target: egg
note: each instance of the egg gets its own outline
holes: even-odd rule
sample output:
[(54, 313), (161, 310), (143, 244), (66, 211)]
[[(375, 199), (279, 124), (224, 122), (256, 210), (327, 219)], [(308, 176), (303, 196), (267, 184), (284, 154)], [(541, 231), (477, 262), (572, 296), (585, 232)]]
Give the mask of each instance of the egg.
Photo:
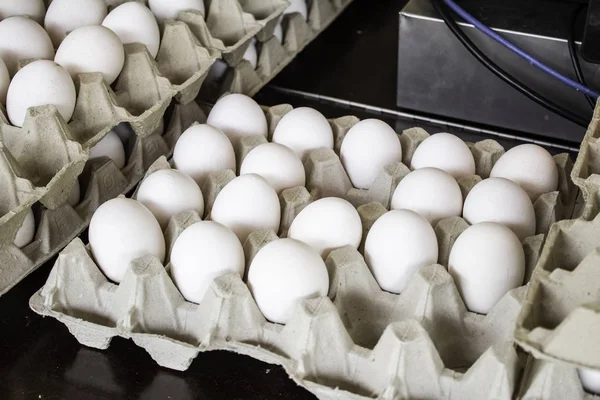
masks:
[(429, 167), (437, 168), (445, 171), (452, 175), (457, 180), (463, 177), (476, 174), (476, 167), (474, 158), (471, 151), (465, 142), (456, 136), (448, 133), (439, 133), (430, 136), (423, 141), (416, 149), (411, 160), (410, 168), (414, 170)]
[(582, 368), (578, 368), (578, 373), (584, 389), (588, 392), (594, 394), (600, 394), (600, 371)]
[(181, 171), (169, 169), (164, 169), (156, 171), (143, 180), (137, 192), (137, 200), (144, 205), (153, 213), (163, 230), (166, 228), (170, 219), (177, 214), (184, 211), (193, 210), (197, 211), (201, 217), (204, 212), (204, 202), (201, 190), (195, 181), (190, 177)]
[(47, 60), (38, 60), (27, 65), (15, 74), (8, 89), (6, 105), (8, 118), (12, 124), (19, 127), (23, 126), (28, 108), (49, 104), (55, 105), (59, 113), (65, 121), (69, 122), (74, 112), (76, 101), (76, 93), (75, 86), (68, 72), (55, 62)]
[(0, 57), (4, 62), (11, 77), (17, 72), (19, 60), (34, 59), (46, 59), (51, 60), (54, 56), (54, 50), (50, 38), (44, 29), (36, 22), (26, 17), (18, 16), (14, 16), (0, 21)]
[(285, 9), (284, 14), (300, 13), (304, 19), (305, 20), (309, 19), (308, 18), (308, 13), (306, 0), (290, 0), (290, 4), (286, 10)]
[(93, 160), (99, 158), (106, 157), (112, 160), (118, 169), (122, 169), (125, 165), (125, 152), (123, 144), (117, 133), (113, 130), (111, 130), (95, 145), (90, 149), (89, 156), (89, 160)]
[(493, 222), (482, 222), (469, 227), (456, 239), (449, 256), (448, 269), (466, 306), (470, 311), (486, 315), (502, 297), (511, 290), (523, 285), (525, 269), (525, 255), (519, 238), (508, 228), (501, 224)]
[(10, 76), (7, 68), (5, 64), (0, 57), (0, 105), (1, 103), (4, 107), (6, 103), (6, 97), (8, 89), (10, 82)]
[[(159, 49), (160, 41), (160, 32), (158, 24), (152, 12), (143, 4), (138, 2), (127, 2), (119, 6), (110, 12), (102, 22), (102, 25), (108, 28), (118, 35), (123, 44), (136, 43), (140, 43), (145, 44), (152, 58), (156, 58)], [(135, 20), (135, 25), (130, 22)]]
[(240, 170), (240, 175), (251, 174), (256, 174), (262, 177), (279, 193), (286, 189), (305, 185), (306, 176), (304, 166), (296, 154), (290, 149), (285, 146), (275, 143), (265, 143), (254, 148), (247, 154), (242, 163)]
[(385, 122), (375, 119), (367, 119), (357, 123), (347, 133), (341, 145), (340, 154), (341, 161), (354, 187), (361, 189), (369, 189), (378, 176), (382, 174), (384, 167), (402, 160), (402, 148), (396, 132)]
[(228, 69), (228, 65), (224, 61), (220, 60), (215, 60), (211, 67), (207, 76), (204, 84), (213, 85), (218, 84), (224, 77)]
[(526, 192), (518, 184), (503, 178), (488, 178), (474, 186), (465, 199), (463, 210), (463, 217), (471, 225), (483, 222), (496, 222), (507, 226), (518, 236), (521, 241), (528, 237), (535, 235), (536, 221), (534, 208)]
[(35, 233), (35, 221), (33, 211), (29, 210), (21, 226), (17, 232), (13, 242), (18, 248), (22, 248), (31, 243), (34, 237)]
[(50, 4), (44, 20), (44, 26), (52, 41), (54, 47), (58, 47), (67, 35), (70, 32), (80, 27), (91, 25), (100, 25), (107, 14), (107, 6), (104, 0), (53, 0)]
[(179, 13), (183, 11), (192, 10), (198, 11), (203, 15), (205, 15), (205, 8), (203, 0), (149, 0), (148, 3), (150, 8), (159, 22), (163, 22), (168, 19), (176, 19)]
[(308, 244), (314, 249), (325, 259), (331, 251), (346, 246), (358, 247), (362, 238), (362, 225), (360, 217), (356, 209), (345, 199), (330, 197), (317, 200), (304, 208), (293, 221), (288, 232), (288, 237)]
[(196, 303), (200, 303), (214, 279), (228, 273), (236, 273), (243, 276), (245, 267), (245, 260), (243, 248), (235, 234), (228, 228), (221, 224), (210, 221), (202, 221), (194, 224), (185, 229), (176, 240), (173, 246), (170, 257), (171, 267), (171, 275), (175, 284), (186, 300)]
[(12, 16), (27, 16), (40, 24), (42, 23), (46, 9), (43, 0), (2, 0), (0, 3), (0, 20), (8, 18)]
[(281, 22), (278, 24), (277, 24), (274, 30), (274, 35), (281, 44), (283, 44), (283, 30)]
[(159, 224), (151, 212), (143, 205), (135, 200), (124, 198), (115, 198), (102, 204), (92, 216), (89, 227), (88, 237), (92, 255), (98, 266), (107, 278), (114, 282), (119, 283), (123, 279), (131, 261), (137, 258), (145, 256), (153, 256), (163, 262), (165, 257), (165, 243), (162, 231)]
[(230, 94), (220, 98), (211, 110), (208, 116), (207, 123), (223, 131), (234, 145), (244, 136), (261, 135), (266, 137), (268, 132), (267, 121), (263, 111), (257, 103), (251, 98), (242, 94)]
[(245, 60), (249, 61), (252, 66), (253, 69), (256, 69), (258, 61), (258, 54), (255, 42), (255, 40), (252, 40), (249, 45), (244, 54), (243, 57)]
[(178, 140), (175, 146), (173, 156), (173, 161), (175, 168), (191, 176), (199, 185), (203, 185), (205, 180), (209, 173), (228, 169), (235, 172), (236, 168), (236, 160), (233, 146), (227, 137), (220, 129), (204, 124), (198, 124), (192, 126), (185, 130)]
[(275, 240), (264, 246), (256, 255), (249, 266), (248, 275), (248, 286), (260, 310), (267, 320), (276, 323), (285, 324), (290, 321), (297, 307), (304, 299), (327, 296), (329, 285), (329, 276), (324, 262), (316, 251), (303, 242), (288, 238)]
[(433, 229), (429, 222), (418, 214), (409, 210), (393, 210), (386, 213), (374, 222), (366, 238), (364, 252), (365, 260), (379, 285), (383, 290), (393, 293), (400, 293), (405, 289), (414, 273), (421, 267), (437, 263), (438, 257), (438, 245), (437, 238)]
[(401, 180), (394, 192), (391, 202), (391, 209), (404, 209), (411, 210), (416, 212), (428, 220), (434, 227), (440, 220), (454, 216), (460, 216), (462, 212), (463, 200), (461, 189), (455, 179), (448, 173), (440, 169), (434, 168), (423, 168), (411, 172)]
[(558, 169), (553, 157), (546, 149), (534, 144), (524, 144), (515, 147), (509, 150), (500, 157), (492, 169), (490, 175), (492, 177), (506, 178), (520, 185), (525, 191), (533, 203), (541, 194), (552, 192), (558, 189)]
[(289, 112), (280, 120), (275, 129), (272, 140), (273, 142), (282, 144), (294, 150), (301, 160), (305, 160), (309, 152), (316, 149), (323, 148), (333, 149), (334, 141), (332, 128), (326, 118), (318, 111), (308, 107), (299, 107)]
[(221, 223), (231, 229), (238, 237), (242, 245), (250, 233), (259, 230), (270, 229), (277, 232), (279, 228), (281, 213), (279, 200), (277, 194), (264, 178), (254, 174), (247, 174), (235, 178), (224, 187), (216, 197), (211, 213), (211, 220)]
[(58, 64), (63, 65), (75, 80), (79, 73), (99, 72), (103, 74), (105, 81), (110, 85), (117, 79), (123, 67), (125, 58), (123, 46), (118, 36), (108, 28), (98, 25), (91, 25), (78, 28), (68, 34), (59, 47), (56, 53), (55, 60)]

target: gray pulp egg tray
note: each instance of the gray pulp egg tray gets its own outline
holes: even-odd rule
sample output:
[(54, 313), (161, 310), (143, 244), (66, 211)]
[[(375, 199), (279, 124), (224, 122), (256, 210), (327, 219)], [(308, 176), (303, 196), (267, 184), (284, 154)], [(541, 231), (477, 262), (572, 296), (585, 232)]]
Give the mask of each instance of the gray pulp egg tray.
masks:
[[(212, 11), (216, 0), (212, 0), (208, 13), (208, 19), (205, 23), (201, 15), (196, 12), (182, 12), (177, 18), (187, 23), (195, 34), (206, 47), (214, 48), (222, 52), (224, 60), (230, 67), (223, 78), (210, 83), (203, 87), (204, 98), (217, 98), (224, 93), (241, 93), (253, 96), (282, 70), (286, 66), (313, 40), (334, 21), (353, 0), (313, 0), (308, 2), (308, 20), (304, 20), (303, 16), (297, 13), (281, 16), (278, 6), (283, 0), (278, 1), (272, 0), (264, 2), (254, 0), (239, 0), (240, 15), (230, 15), (237, 19), (242, 17), (242, 11), (247, 11), (257, 16), (264, 15), (270, 10), (275, 10), (279, 12), (261, 32), (255, 36), (258, 41), (257, 46), (258, 58), (256, 70), (243, 56), (251, 41), (252, 35), (247, 34), (229, 51), (222, 46), (213, 42), (210, 33), (221, 38), (224, 33), (213, 31), (214, 24), (210, 23)], [(279, 41), (273, 34), (275, 27), (281, 21), (283, 29), (283, 42)], [(242, 34), (237, 32), (234, 37)], [(233, 2), (237, 0), (226, 0)]]
[[(0, 106), (0, 154), (4, 192), (0, 199), (1, 216), (0, 221), (0, 296), (66, 245), (86, 227), (95, 209), (105, 201), (129, 190), (141, 179), (148, 168), (158, 157), (170, 153), (178, 136), (197, 118), (186, 115), (182, 110), (183, 105), (195, 99), (206, 76), (218, 53), (202, 47), (186, 25), (181, 22), (167, 22), (163, 31), (161, 46), (156, 60), (152, 59), (144, 45), (136, 44), (125, 45), (125, 64), (117, 81), (110, 88), (99, 73), (81, 74), (76, 81), (78, 96), (72, 121), (67, 125), (53, 105), (30, 108), (23, 128), (11, 127)], [(124, 168), (119, 170), (113, 162), (105, 158), (87, 163), (90, 149), (113, 129), (119, 134), (124, 143), (128, 159)], [(36, 231), (34, 241), (20, 250), (12, 243), (29, 210), (33, 210), (36, 222)], [(71, 204), (67, 200), (77, 182), (82, 195)], [(173, 110), (169, 125), (165, 128), (165, 112), (172, 103)], [(21, 67), (32, 60), (21, 60)]]
[[(270, 323), (262, 316), (242, 278), (233, 273), (215, 279), (200, 305), (186, 302), (170, 278), (169, 251), (178, 235), (188, 226), (202, 219), (195, 211), (183, 212), (173, 217), (165, 231), (167, 250), (166, 268), (155, 258), (145, 257), (134, 260), (120, 285), (110, 283), (93, 261), (89, 248), (79, 239), (74, 239), (60, 255), (45, 285), (30, 300), (30, 307), (39, 314), (53, 317), (64, 323), (79, 342), (90, 347), (106, 349), (114, 336), (129, 338), (146, 350), (159, 365), (178, 370), (186, 370), (200, 351), (227, 350), (283, 366), (292, 379), (322, 399), (362, 399), (373, 398), (512, 399), (518, 393), (534, 393), (536, 399), (553, 399), (546, 389), (548, 376), (560, 376), (563, 393), (578, 393), (574, 398), (585, 398), (575, 369), (551, 367), (525, 369), (526, 362), (534, 362), (516, 349), (513, 340), (514, 327), (527, 293), (527, 285), (512, 290), (485, 316), (467, 311), (454, 283), (444, 266), (454, 241), (469, 226), (460, 216), (442, 220), (435, 228), (440, 248), (440, 264), (423, 267), (416, 272), (406, 290), (399, 295), (382, 292), (360, 254), (366, 234), (377, 218), (386, 212), (390, 196), (401, 177), (396, 171), (405, 171), (401, 164), (386, 167), (372, 191), (359, 191), (339, 182), (349, 181), (335, 150), (314, 150), (306, 162), (307, 186), (284, 190), (280, 196), (282, 216), (279, 232), (261, 231), (252, 233), (244, 244), (247, 266), (259, 249), (269, 242), (285, 235), (294, 217), (314, 199), (338, 194), (354, 202), (364, 223), (363, 243), (358, 250), (348, 247), (333, 251), (326, 260), (331, 285), (328, 296), (304, 301), (298, 305), (293, 318), (285, 325)], [(560, 191), (536, 207), (541, 223), (538, 230), (573, 206), (577, 190), (568, 180), (570, 165), (567, 157), (556, 156), (560, 172)], [(471, 145), (479, 173), (485, 177), (503, 150), (493, 140)], [(232, 170), (211, 173), (202, 189), (205, 199), (205, 217), (210, 219), (210, 211), (217, 194), (235, 175)], [(528, 280), (542, 250), (545, 231), (524, 241)], [(401, 135), (406, 164), (427, 133), (420, 129), (410, 129)], [(353, 116), (331, 120), (338, 150), (345, 133), (359, 120)], [(240, 159), (267, 138), (257, 136), (244, 138), (235, 151)], [(271, 132), (290, 106), (282, 105), (265, 109)], [(147, 172), (171, 167), (165, 157), (156, 161)], [(522, 379), (524, 369), (529, 375), (527, 380)], [(327, 192), (328, 188), (338, 188), (336, 193)], [(372, 201), (372, 195), (383, 202)]]

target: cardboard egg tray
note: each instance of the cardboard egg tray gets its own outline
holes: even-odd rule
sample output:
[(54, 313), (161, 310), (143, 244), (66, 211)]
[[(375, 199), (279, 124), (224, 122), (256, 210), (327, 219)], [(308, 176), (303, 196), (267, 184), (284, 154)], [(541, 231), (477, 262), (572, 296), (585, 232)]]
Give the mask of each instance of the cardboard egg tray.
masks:
[(573, 168), (571, 176), (572, 180), (580, 189), (583, 198), (580, 205), (577, 209), (576, 214), (582, 218), (588, 220), (594, 219), (600, 212), (600, 109), (596, 107), (592, 120), (589, 125), (587, 131), (581, 144), (579, 153)]
[[(55, 318), (64, 323), (79, 343), (104, 350), (115, 336), (130, 338), (139, 346), (144, 348), (159, 365), (178, 370), (186, 370), (200, 351), (228, 350), (283, 366), (291, 378), (321, 399), (414, 398), (466, 399), (477, 398), (512, 399), (518, 393), (539, 394), (539, 375), (562, 374), (562, 369), (528, 369), (528, 380), (522, 380), (526, 360), (513, 343), (514, 328), (527, 292), (527, 285), (512, 290), (485, 316), (467, 311), (454, 283), (444, 266), (454, 241), (469, 226), (460, 216), (443, 220), (434, 228), (440, 245), (439, 264), (419, 268), (403, 294), (395, 295), (381, 290), (367, 267), (359, 250), (347, 247), (332, 252), (326, 262), (330, 277), (329, 297), (307, 300), (299, 304), (291, 321), (284, 326), (265, 321), (242, 278), (234, 273), (216, 279), (200, 304), (186, 303), (170, 278), (169, 253), (175, 240), (184, 229), (204, 217), (209, 219), (212, 205), (220, 190), (236, 176), (232, 170), (211, 173), (202, 189), (205, 200), (205, 216), (189, 211), (174, 216), (165, 231), (167, 250), (166, 267), (153, 257), (136, 259), (119, 286), (109, 282), (93, 261), (88, 247), (77, 238), (61, 253), (45, 285), (30, 300), (30, 306), (37, 313)], [(280, 196), (282, 216), (279, 232), (261, 231), (252, 233), (244, 244), (247, 267), (260, 248), (279, 236), (284, 237), (294, 217), (314, 199), (332, 195), (324, 188), (337, 188), (343, 196), (353, 189), (339, 183), (348, 179), (334, 150), (314, 150), (305, 164), (311, 188), (300, 187), (284, 190)], [(389, 176), (402, 167), (385, 167), (381, 179), (393, 182), (379, 186), (382, 193), (369, 192), (386, 203), (374, 202), (365, 194), (354, 196), (363, 225), (363, 241), (372, 224), (387, 211), (390, 193), (403, 175), (394, 181)], [(479, 173), (485, 177), (503, 150), (492, 140), (471, 145)], [(547, 213), (541, 221), (557, 218), (561, 198), (573, 199), (575, 188), (563, 180), (568, 177), (568, 157), (558, 156), (562, 189), (554, 195), (553, 207), (539, 207)], [(542, 249), (544, 233), (524, 240), (528, 280)], [(421, 129), (411, 129), (400, 135), (407, 165), (414, 150), (428, 134)], [(329, 120), (336, 135), (335, 148), (339, 149), (346, 131), (358, 121), (355, 116)], [(254, 147), (266, 141), (261, 135), (243, 139), (237, 148), (238, 162)], [(282, 105), (265, 109), (271, 132), (290, 106)], [(147, 172), (171, 167), (165, 157), (156, 161)], [(581, 384), (573, 379), (571, 393), (582, 393)], [(191, 103), (181, 108), (192, 114), (196, 105)]]
[[(111, 88), (98, 73), (80, 74), (76, 82), (78, 97), (72, 121), (67, 125), (52, 105), (30, 108), (23, 129), (11, 126), (0, 108), (1, 155), (6, 192), (0, 199), (2, 214), (0, 221), (0, 264), (7, 266), (0, 271), (0, 294), (4, 293), (57, 252), (85, 228), (96, 208), (105, 201), (129, 190), (143, 177), (146, 170), (160, 156), (170, 153), (178, 136), (197, 118), (186, 114), (182, 106), (196, 98), (202, 83), (218, 54), (201, 46), (186, 24), (179, 22), (167, 22), (163, 31), (161, 46), (156, 60), (152, 59), (144, 45), (136, 44), (125, 45), (125, 62), (121, 75)], [(127, 164), (121, 171), (107, 158), (86, 163), (90, 149), (113, 129), (120, 135), (126, 150)], [(36, 232), (33, 242), (21, 249), (13, 245), (13, 240), (26, 215), (32, 208), (35, 214)], [(73, 207), (67, 201), (77, 181), (81, 194)], [(165, 130), (165, 113), (171, 104), (173, 109), (169, 124)], [(21, 60), (21, 66), (33, 60)]]
[[(256, 69), (242, 56), (250, 44), (250, 39), (227, 58), (221, 46), (214, 47), (224, 53), (224, 59), (230, 67), (223, 78), (210, 83), (203, 88), (203, 98), (216, 99), (224, 93), (241, 93), (253, 96), (282, 70), (286, 66), (313, 40), (350, 4), (353, 0), (313, 0), (308, 2), (308, 20), (304, 20), (303, 16), (298, 13), (284, 15), (282, 19), (280, 12), (276, 19), (271, 20), (273, 23), (256, 35), (257, 43), (258, 60)], [(179, 15), (179, 19), (189, 24), (193, 31), (198, 37), (205, 36), (208, 31), (194, 22), (202, 19), (198, 13), (183, 12)], [(248, 10), (256, 14), (254, 10), (275, 9), (274, 0), (263, 2), (248, 0), (239, 0), (244, 10)], [(281, 21), (283, 31), (283, 42), (279, 41), (273, 34), (275, 27)], [(201, 38), (201, 42), (208, 47), (213, 46), (208, 39)], [(266, 11), (260, 11), (257, 15), (262, 15)]]

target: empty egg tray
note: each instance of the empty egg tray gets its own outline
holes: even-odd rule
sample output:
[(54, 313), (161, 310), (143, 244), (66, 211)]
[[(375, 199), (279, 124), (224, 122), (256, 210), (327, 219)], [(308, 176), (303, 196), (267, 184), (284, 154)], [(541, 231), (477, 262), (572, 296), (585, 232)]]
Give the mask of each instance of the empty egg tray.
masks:
[[(145, 46), (138, 44), (125, 45), (125, 64), (119, 77), (112, 87), (106, 84), (100, 73), (80, 74), (76, 81), (78, 97), (72, 120), (68, 125), (53, 106), (34, 107), (29, 109), (23, 128), (11, 127), (0, 106), (0, 155), (4, 193), (0, 198), (0, 264), (4, 265), (0, 272), (0, 294), (4, 293), (57, 252), (85, 228), (95, 209), (103, 202), (129, 190), (141, 179), (148, 168), (159, 156), (170, 153), (178, 136), (197, 117), (187, 115), (181, 111), (181, 106), (195, 99), (214, 60), (219, 56), (217, 52), (203, 48), (184, 22), (168, 21), (164, 26), (160, 50), (155, 61), (149, 54)], [(115, 127), (124, 142), (128, 158), (127, 165), (120, 171), (111, 160), (104, 159), (86, 163), (90, 149)], [(13, 243), (16, 233), (32, 207), (36, 218), (36, 233), (32, 243), (19, 250)], [(66, 201), (78, 181), (82, 195), (78, 204), (72, 206)], [(169, 125), (165, 128), (165, 113), (171, 104), (173, 110)], [(21, 60), (21, 67), (32, 60)]]
[[(75, 239), (60, 255), (45, 285), (30, 300), (30, 306), (37, 313), (55, 318), (64, 323), (81, 344), (105, 350), (114, 336), (130, 338), (162, 366), (178, 370), (186, 370), (199, 352), (219, 349), (232, 351), (283, 366), (291, 378), (321, 399), (412, 398), (467, 399), (483, 398), (510, 399), (523, 392), (540, 399), (552, 399), (547, 391), (540, 389), (539, 378), (559, 374), (566, 383), (563, 391), (585, 396), (574, 370), (537, 364), (525, 370), (527, 359), (512, 342), (515, 324), (527, 292), (527, 285), (512, 290), (485, 316), (467, 311), (455, 285), (444, 265), (455, 240), (468, 225), (460, 216), (442, 220), (435, 228), (440, 248), (440, 263), (420, 268), (402, 294), (396, 295), (381, 291), (367, 266), (358, 250), (348, 247), (331, 252), (326, 262), (330, 276), (330, 289), (327, 297), (302, 301), (288, 325), (277, 325), (264, 320), (241, 276), (229, 274), (216, 279), (200, 304), (186, 303), (169, 276), (168, 253), (177, 237), (186, 227), (202, 218), (193, 210), (174, 216), (165, 231), (167, 246), (166, 268), (154, 257), (135, 259), (119, 286), (109, 282), (93, 261), (89, 250), (80, 239)], [(335, 150), (314, 150), (306, 161), (307, 187), (287, 189), (280, 194), (282, 215), (280, 232), (260, 231), (252, 233), (244, 244), (247, 266), (261, 247), (280, 236), (285, 236), (293, 218), (314, 199), (332, 195), (346, 198), (357, 206), (364, 228), (363, 240), (374, 221), (386, 211), (394, 188), (409, 169), (402, 163), (385, 167), (372, 191), (360, 191), (352, 187)], [(565, 155), (555, 157), (560, 173), (560, 190), (536, 206), (542, 232), (523, 241), (527, 267), (527, 281), (540, 255), (548, 222), (570, 212), (577, 190), (568, 180), (571, 165)], [(479, 174), (485, 177), (504, 150), (495, 142), (488, 140), (471, 145)], [(218, 193), (235, 175), (232, 170), (212, 173), (203, 188), (206, 219)], [(410, 129), (401, 134), (404, 163), (409, 164), (412, 153), (428, 134), (421, 129)], [(335, 148), (339, 149), (345, 133), (359, 120), (355, 116), (329, 120), (335, 133)], [(271, 135), (277, 123), (292, 107), (281, 105), (265, 109)], [(266, 141), (262, 136), (244, 138), (236, 149), (239, 161), (254, 147)], [(159, 158), (147, 173), (170, 166), (166, 158)], [(471, 185), (461, 182), (464, 191)]]

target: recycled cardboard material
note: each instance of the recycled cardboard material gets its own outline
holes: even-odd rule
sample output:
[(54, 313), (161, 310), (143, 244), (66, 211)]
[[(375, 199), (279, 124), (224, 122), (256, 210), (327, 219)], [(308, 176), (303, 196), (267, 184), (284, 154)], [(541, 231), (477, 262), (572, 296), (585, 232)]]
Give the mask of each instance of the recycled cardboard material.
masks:
[[(53, 106), (32, 107), (29, 111), (23, 128), (12, 127), (0, 109), (0, 156), (6, 190), (0, 201), (2, 216), (0, 220), (0, 263), (10, 267), (0, 270), (0, 296), (66, 245), (86, 227), (95, 209), (105, 201), (130, 190), (143, 177), (145, 172), (158, 157), (170, 154), (178, 137), (196, 117), (190, 118), (182, 109), (197, 96), (201, 85), (218, 53), (203, 48), (183, 22), (167, 21), (163, 30), (161, 46), (156, 61), (150, 56), (145, 46), (138, 44), (125, 45), (125, 62), (122, 72), (112, 88), (103, 79), (100, 73), (79, 74), (76, 81), (78, 95), (72, 121), (67, 125)], [(121, 171), (109, 159), (93, 160), (86, 164), (90, 149), (113, 129), (120, 135), (126, 149), (127, 163)], [(35, 214), (36, 233), (34, 241), (20, 250), (11, 244), (28, 211), (33, 208)], [(66, 202), (77, 181), (80, 187), (80, 202), (73, 207)], [(170, 124), (165, 131), (164, 115), (171, 103), (173, 108)]]
[[(268, 10), (277, 10), (278, 14), (265, 25), (265, 29), (256, 34), (257, 40), (258, 61), (256, 69), (242, 56), (250, 44), (249, 40), (239, 45), (231, 52), (206, 38), (212, 30), (203, 28), (198, 13), (182, 12), (178, 19), (187, 22), (205, 46), (217, 49), (223, 53), (223, 58), (230, 67), (223, 78), (204, 87), (203, 92), (206, 98), (216, 99), (224, 93), (241, 93), (253, 96), (282, 70), (286, 66), (313, 40), (350, 4), (352, 0), (315, 0), (309, 1), (308, 20), (304, 20), (303, 16), (298, 13), (287, 14), (282, 17), (276, 1), (259, 2), (255, 0), (239, 0), (243, 10), (261, 10), (252, 12), (256, 15), (265, 15)], [(283, 31), (283, 43), (272, 35), (276, 25), (281, 22)], [(211, 9), (216, 1), (212, 0)]]
[[(403, 294), (397, 295), (381, 291), (358, 250), (347, 247), (332, 252), (326, 262), (330, 277), (329, 297), (308, 300), (299, 304), (291, 321), (284, 326), (265, 321), (242, 278), (234, 273), (217, 278), (199, 305), (186, 302), (169, 277), (170, 267), (151, 257), (137, 258), (119, 286), (109, 282), (94, 263), (88, 247), (77, 238), (61, 253), (44, 287), (31, 298), (30, 306), (37, 313), (55, 318), (64, 323), (81, 344), (105, 350), (114, 336), (130, 338), (160, 365), (177, 370), (186, 370), (199, 352), (219, 349), (233, 351), (283, 366), (291, 378), (321, 399), (412, 398), (433, 398), (454, 399), (477, 398), (511, 399), (519, 392), (524, 365), (513, 343), (514, 327), (527, 291), (527, 285), (512, 290), (485, 316), (468, 312), (451, 277), (444, 266), (456, 237), (469, 226), (461, 217), (455, 217), (440, 221), (435, 230), (439, 244), (439, 264), (420, 268)], [(344, 197), (353, 189), (339, 183), (348, 179), (334, 150), (314, 150), (305, 164), (309, 186), (284, 190), (280, 196), (282, 223), (278, 232), (260, 231), (252, 233), (244, 244), (247, 266), (262, 246), (286, 233), (294, 217), (311, 201), (329, 194), (324, 188), (335, 188)], [(205, 216), (189, 210), (173, 217), (165, 231), (167, 249), (171, 249), (176, 238), (186, 227), (204, 218), (210, 218), (210, 210), (218, 193), (235, 175), (232, 170), (211, 173), (202, 189), (205, 199)], [(387, 199), (386, 206), (363, 198), (363, 205), (356, 201), (364, 230), (363, 239), (374, 222), (387, 210), (392, 184), (380, 187), (385, 195), (372, 193), (378, 198)], [(471, 146), (477, 159), (478, 173), (485, 175), (502, 150), (495, 142), (483, 141)], [(538, 259), (544, 240), (544, 233), (524, 240), (528, 279)], [(409, 157), (428, 133), (416, 127), (401, 134), (405, 157)], [(330, 120), (336, 138), (334, 147), (338, 150), (345, 134), (358, 120), (355, 116)], [(277, 123), (292, 107), (281, 105), (265, 109), (271, 135)], [(243, 158), (254, 146), (264, 142), (265, 138), (247, 137), (235, 152)], [(552, 199), (573, 198), (573, 186), (561, 181), (561, 188)], [(171, 166), (164, 156), (148, 168), (148, 173)], [(562, 178), (568, 177), (568, 157), (557, 156)], [(544, 210), (554, 219), (557, 215), (558, 199)], [(381, 175), (391, 175), (387, 167)], [(191, 104), (181, 108), (195, 108)]]
[(600, 212), (600, 165), (599, 161), (600, 151), (600, 109), (596, 106), (592, 120), (589, 125), (587, 131), (581, 144), (579, 153), (573, 168), (571, 176), (572, 181), (580, 188), (583, 199), (577, 213), (582, 218), (588, 220), (594, 219)]

